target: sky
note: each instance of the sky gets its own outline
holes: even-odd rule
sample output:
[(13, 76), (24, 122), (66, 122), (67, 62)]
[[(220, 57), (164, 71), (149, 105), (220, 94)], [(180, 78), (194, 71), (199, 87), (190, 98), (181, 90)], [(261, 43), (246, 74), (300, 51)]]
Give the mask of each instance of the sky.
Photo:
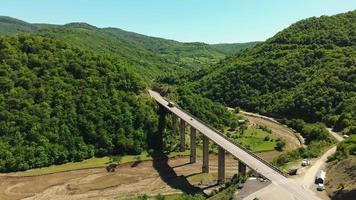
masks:
[(98, 27), (114, 27), (147, 35), (185, 42), (226, 43), (257, 41), (263, 41), (299, 20), (314, 16), (331, 15), (356, 9), (356, 0), (55, 0), (0, 0), (0, 15), (14, 17), (32, 23), (64, 24), (72, 22), (85, 22)]

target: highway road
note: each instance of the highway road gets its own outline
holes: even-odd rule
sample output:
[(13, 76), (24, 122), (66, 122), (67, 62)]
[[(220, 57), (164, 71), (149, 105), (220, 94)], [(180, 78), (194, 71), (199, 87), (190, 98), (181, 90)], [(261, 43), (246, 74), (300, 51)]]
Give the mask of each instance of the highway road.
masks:
[(298, 184), (294, 180), (290, 180), (281, 174), (277, 170), (267, 163), (258, 158), (248, 151), (242, 147), (230, 141), (219, 133), (184, 111), (176, 106), (172, 107), (168, 107), (168, 102), (158, 93), (149, 89), (149, 94), (161, 105), (163, 106), (172, 113), (173, 113), (190, 125), (196, 129), (202, 134), (208, 137), (212, 141), (243, 162), (250, 168), (266, 177), (268, 179), (275, 185), (284, 191), (280, 199), (285, 199), (283, 194), (287, 194), (296, 200), (322, 200), (307, 188), (305, 188)]

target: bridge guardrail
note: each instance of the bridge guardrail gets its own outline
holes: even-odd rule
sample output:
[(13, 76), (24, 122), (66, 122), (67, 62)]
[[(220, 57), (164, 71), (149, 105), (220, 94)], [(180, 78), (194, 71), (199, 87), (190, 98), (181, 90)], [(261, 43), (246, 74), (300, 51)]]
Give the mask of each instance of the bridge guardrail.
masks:
[[(214, 131), (234, 145), (260, 161), (266, 165), (273, 169), (280, 174), (285, 177), (286, 177), (285, 173), (284, 173), (276, 167), (267, 161), (258, 156), (246, 148), (232, 140), (232, 139), (228, 137), (215, 128), (203, 121), (193, 115), (188, 112), (187, 112), (176, 104), (175, 103), (175, 107), (179, 108), (180, 110), (188, 115), (195, 120), (199, 121), (201, 123)], [(168, 102), (170, 102), (170, 100), (164, 97), (161, 98), (165, 99)], [(187, 123), (189, 123), (188, 121)]]

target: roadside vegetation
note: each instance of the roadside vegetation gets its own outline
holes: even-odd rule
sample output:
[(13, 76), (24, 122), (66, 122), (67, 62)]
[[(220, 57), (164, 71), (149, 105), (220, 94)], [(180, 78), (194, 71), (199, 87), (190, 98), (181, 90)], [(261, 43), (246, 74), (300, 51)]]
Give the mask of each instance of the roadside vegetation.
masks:
[(284, 123), (298, 131), (305, 139), (306, 147), (300, 147), (296, 149), (286, 152), (280, 155), (275, 159), (274, 158), (273, 164), (284, 169), (288, 163), (302, 159), (311, 158), (315, 158), (320, 156), (329, 148), (336, 143), (335, 139), (328, 132), (324, 124), (318, 123), (312, 124), (306, 123), (302, 120), (285, 120)]
[(211, 197), (207, 198), (209, 200), (229, 200), (233, 199), (233, 196), (237, 189), (238, 189), (239, 185), (245, 183), (246, 179), (246, 177), (244, 176), (234, 176), (231, 181), (232, 182), (226, 183), (224, 187), (219, 189), (220, 190), (215, 192), (217, 193), (213, 193), (212, 192)]

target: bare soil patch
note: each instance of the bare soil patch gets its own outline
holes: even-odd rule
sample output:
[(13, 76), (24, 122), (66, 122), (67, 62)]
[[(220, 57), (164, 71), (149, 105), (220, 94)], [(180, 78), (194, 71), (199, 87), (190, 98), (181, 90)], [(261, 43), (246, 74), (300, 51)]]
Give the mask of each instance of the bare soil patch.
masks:
[(356, 191), (356, 156), (349, 156), (349, 158), (342, 160), (337, 163), (330, 163), (327, 168), (326, 185), (327, 192), (331, 196), (333, 200), (348, 200), (355, 199)]
[[(34, 199), (39, 200), (46, 200), (51, 199), (56, 200), (69, 199), (73, 200), (82, 199), (99, 199), (105, 197), (116, 197), (121, 198), (145, 194), (153, 195), (156, 194), (172, 194), (181, 192), (188, 183), (192, 188), (204, 187), (215, 182), (217, 178), (217, 155), (210, 155), (210, 174), (201, 174), (202, 157), (197, 157), (197, 163), (189, 164), (189, 157), (185, 156), (168, 160), (167, 166), (161, 167), (167, 171), (158, 171), (160, 164), (153, 161), (144, 161), (135, 166), (129, 163), (119, 166), (115, 172), (111, 173), (106, 172), (105, 168), (98, 168), (77, 170), (66, 172), (61, 172), (45, 175), (26, 177), (22, 177), (4, 174), (0, 174), (0, 200), (16, 200), (23, 199), (30, 200)], [(237, 162), (231, 155), (226, 155), (226, 178), (231, 178), (237, 171)], [(269, 160), (268, 155), (259, 155)]]

